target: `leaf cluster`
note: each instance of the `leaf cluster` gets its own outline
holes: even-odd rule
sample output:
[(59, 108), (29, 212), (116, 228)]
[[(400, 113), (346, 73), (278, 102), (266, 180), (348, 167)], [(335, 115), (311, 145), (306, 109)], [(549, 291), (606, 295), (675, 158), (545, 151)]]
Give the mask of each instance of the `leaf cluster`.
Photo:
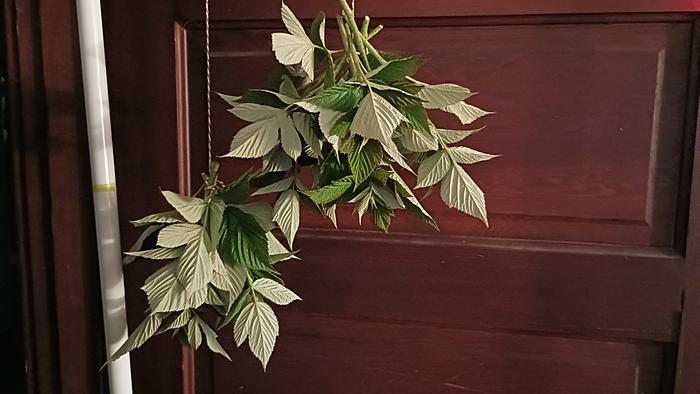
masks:
[[(347, 0), (339, 0), (343, 12), (337, 18), (343, 48), (331, 49), (326, 45), (325, 14), (320, 14), (307, 31), (291, 10), (282, 3), (282, 19), (287, 31), (272, 34), (272, 49), (282, 68), (280, 82), (270, 89), (251, 90), (242, 96), (222, 95), (233, 115), (249, 123), (235, 134), (226, 157), (261, 159), (262, 167), (227, 186), (217, 180), (216, 164), (205, 177), (203, 198), (189, 197), (170, 192), (162, 192), (174, 210), (147, 216), (132, 223), (146, 228), (126, 260), (138, 257), (170, 261), (148, 278), (143, 288), (150, 303), (149, 315), (112, 359), (143, 344), (151, 336), (168, 330), (180, 335), (195, 349), (205, 340), (210, 349), (227, 357), (213, 330), (232, 324), (234, 337), (239, 346), (247, 341), (251, 350), (266, 367), (279, 332), (278, 320), (269, 304), (285, 305), (300, 298), (284, 287), (274, 264), (294, 258), (293, 243), (299, 227), (301, 203), (314, 207), (336, 224), (336, 211), (338, 204), (353, 204), (360, 223), (367, 214), (375, 225), (387, 232), (396, 210), (405, 210), (428, 224), (438, 227), (429, 212), (425, 209), (404, 176), (411, 173), (417, 177), (415, 189), (438, 186), (444, 204), (488, 223), (484, 193), (462, 166), (497, 157), (458, 144), (479, 130), (449, 130), (438, 127), (429, 119), (432, 111), (451, 113), (465, 126), (490, 113), (464, 101), (474, 94), (467, 88), (451, 83), (429, 84), (413, 78), (421, 65), (417, 57), (399, 57), (381, 53), (372, 45), (372, 38), (382, 30), (381, 25), (371, 30), (368, 16), (360, 27)], [(276, 194), (273, 206), (249, 200), (253, 196)], [(306, 185), (299, 175), (303, 167), (310, 167), (315, 177)], [(285, 236), (288, 248), (278, 241), (272, 231), (276, 228)], [(142, 247), (148, 238), (157, 240), (154, 248)], [(216, 316), (212, 323), (205, 322), (205, 316)]]

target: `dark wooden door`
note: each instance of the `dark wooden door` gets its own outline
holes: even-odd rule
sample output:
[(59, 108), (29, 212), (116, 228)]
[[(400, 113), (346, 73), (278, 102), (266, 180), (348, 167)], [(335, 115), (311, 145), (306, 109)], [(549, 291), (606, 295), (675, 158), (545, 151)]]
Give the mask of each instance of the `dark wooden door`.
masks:
[[(400, 53), (419, 53), (429, 60), (419, 77), (428, 82), (454, 81), (481, 92), (473, 102), (497, 113), (483, 121), (489, 127), (470, 141), (474, 147), (503, 155), (497, 160), (469, 168), (487, 193), (491, 228), (443, 207), (434, 196), (426, 200), (443, 230), (438, 233), (402, 215), (395, 220), (390, 236), (356, 224), (349, 210), (339, 212), (341, 231), (333, 231), (321, 217), (305, 213), (299, 245), (304, 261), (283, 266), (286, 281), (304, 297), (304, 302), (279, 311), (282, 335), (266, 374), (245, 350), (234, 351), (232, 335), (223, 335), (223, 344), (235, 354), (233, 363), (201, 352), (196, 360), (200, 393), (596, 393), (695, 393), (700, 385), (699, 255), (700, 189), (691, 193), (691, 180), (700, 181), (692, 162), (697, 121), (699, 21), (692, 1), (653, 1), (601, 0), (582, 2), (357, 0), (358, 13), (372, 15), (386, 27), (376, 41), (384, 49)], [(104, 3), (121, 214), (125, 221), (162, 206), (156, 187), (186, 189), (206, 166), (206, 150), (202, 3), (190, 1), (134, 1)], [(234, 94), (265, 85), (274, 62), (269, 43), (270, 32), (280, 31), (279, 1), (226, 1), (213, 1), (212, 49), (214, 90)], [(137, 392), (178, 392), (179, 347), (167, 339), (159, 339), (133, 355)], [(225, 104), (214, 101), (214, 154), (223, 154), (240, 123), (227, 113)], [(128, 267), (130, 318), (138, 321), (146, 304), (138, 286), (153, 267), (145, 264)], [(290, 7), (308, 21), (320, 8), (333, 15), (337, 7), (333, 0), (288, 0)], [(226, 161), (223, 172), (230, 179), (251, 163)], [(125, 243), (136, 236), (123, 222)], [(441, 125), (459, 127), (446, 117)]]

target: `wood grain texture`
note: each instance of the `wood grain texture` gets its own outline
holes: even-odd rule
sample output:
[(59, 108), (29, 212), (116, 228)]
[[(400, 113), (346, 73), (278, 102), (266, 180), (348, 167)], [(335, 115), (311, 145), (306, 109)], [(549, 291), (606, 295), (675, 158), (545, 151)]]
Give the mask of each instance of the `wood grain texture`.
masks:
[(393, 235), (386, 237), (345, 232), (338, 235), (313, 233), (300, 236), (299, 244), (304, 261), (281, 267), (287, 281), (305, 300), (291, 309), (324, 316), (412, 323), (435, 326), (490, 330), (516, 330), (561, 335), (674, 342), (677, 338), (682, 285), (681, 258), (660, 254), (641, 256), (625, 251), (616, 254), (615, 248), (579, 251), (567, 250), (556, 244), (542, 245), (538, 250), (528, 241), (516, 246), (460, 239), (453, 242), (443, 239)]
[(215, 360), (216, 393), (292, 393), (306, 394), (342, 392), (375, 394), (386, 393), (427, 394), (458, 393), (510, 394), (515, 393), (587, 394), (658, 393), (662, 348), (654, 344), (615, 343), (502, 333), (495, 333), (427, 327), (416, 325), (337, 319), (285, 311), (280, 313), (282, 333), (278, 341), (278, 349), (265, 374), (249, 356), (247, 349), (234, 350), (235, 345), (230, 338), (223, 342), (233, 355), (236, 373), (231, 373), (231, 363), (219, 357)]

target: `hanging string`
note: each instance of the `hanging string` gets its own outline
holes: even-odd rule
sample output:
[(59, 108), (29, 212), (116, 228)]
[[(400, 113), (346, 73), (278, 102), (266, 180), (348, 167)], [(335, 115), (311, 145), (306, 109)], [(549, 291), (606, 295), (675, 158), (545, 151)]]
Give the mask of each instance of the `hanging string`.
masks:
[(211, 67), (210, 44), (210, 4), (209, 0), (205, 0), (205, 40), (206, 62), (206, 93), (207, 115), (207, 142), (208, 162), (210, 166), (212, 162), (212, 128), (211, 105)]

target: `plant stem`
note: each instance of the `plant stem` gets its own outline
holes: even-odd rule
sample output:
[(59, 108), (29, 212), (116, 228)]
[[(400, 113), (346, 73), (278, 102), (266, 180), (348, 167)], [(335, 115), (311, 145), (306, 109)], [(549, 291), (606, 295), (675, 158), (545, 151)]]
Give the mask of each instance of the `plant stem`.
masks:
[(383, 25), (379, 25), (373, 29), (367, 36), (367, 40), (371, 39), (381, 31), (384, 27)]
[[(356, 28), (357, 26), (353, 14), (348, 15), (348, 14), (344, 12), (343, 15), (348, 24), (349, 30), (350, 30), (349, 34), (352, 38), (352, 40), (349, 40), (350, 44), (355, 47), (357, 53), (359, 52), (363, 67), (368, 70), (370, 69), (370, 65), (367, 56), (367, 52), (364, 46), (364, 36)], [(354, 24), (355, 28), (352, 28)]]
[(257, 297), (253, 288), (253, 281), (249, 271), (245, 274), (247, 275), (247, 280), (250, 290), (254, 302), (257, 302)]
[(364, 40), (366, 41), (366, 47), (373, 56), (377, 58), (380, 62), (381, 64), (385, 64), (388, 63), (374, 47), (370, 44), (368, 40)]
[[(365, 45), (366, 41), (365, 35), (361, 32), (356, 22), (354, 12), (347, 2), (346, 0), (339, 0), (341, 7), (343, 10), (343, 14), (346, 20), (352, 36), (355, 42), (356, 49), (359, 51), (365, 66), (370, 70), (370, 66), (367, 57)], [(365, 19), (365, 23), (368, 24), (368, 19)]]
[(362, 71), (361, 64), (354, 46), (350, 38), (344, 21), (341, 16), (337, 16), (337, 19), (342, 41), (346, 52), (348, 57), (348, 61), (351, 67), (354, 78), (360, 80), (364, 75)]
[(368, 36), (368, 32), (370, 21), (370, 20), (369, 16), (365, 16), (362, 27), (362, 31), (361, 32), (363, 37), (367, 37)]

